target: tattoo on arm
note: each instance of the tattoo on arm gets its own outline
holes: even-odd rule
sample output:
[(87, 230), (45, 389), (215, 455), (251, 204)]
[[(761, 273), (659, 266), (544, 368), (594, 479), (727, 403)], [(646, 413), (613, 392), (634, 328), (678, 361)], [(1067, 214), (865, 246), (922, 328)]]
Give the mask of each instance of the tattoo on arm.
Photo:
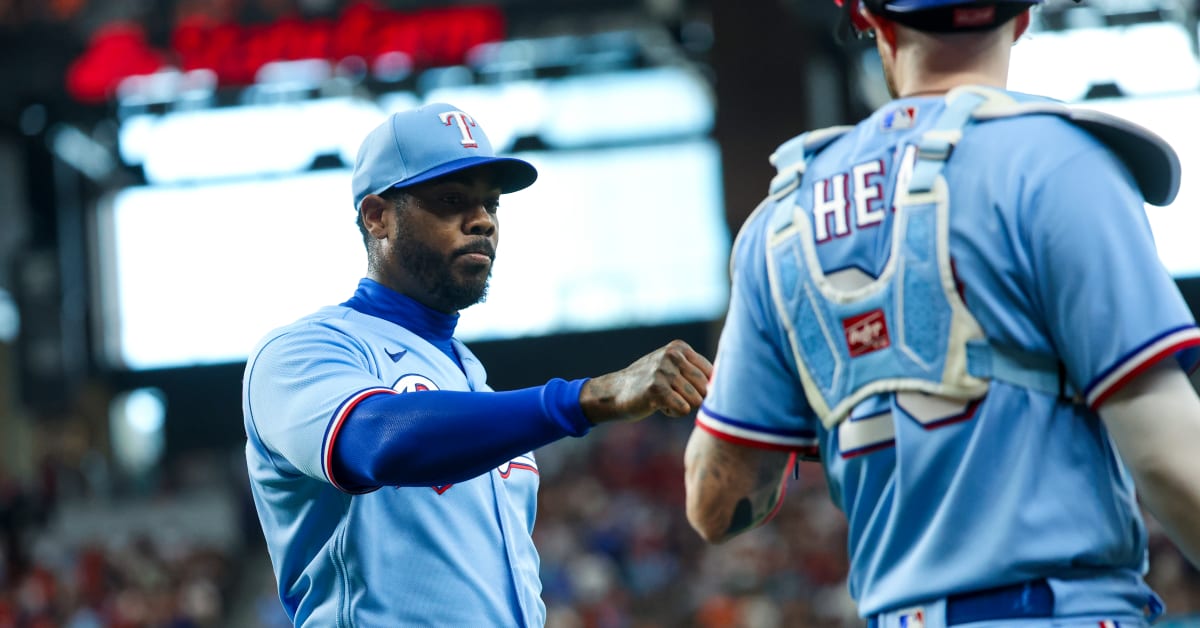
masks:
[(759, 467), (757, 482), (750, 494), (739, 499), (732, 514), (726, 534), (732, 536), (762, 524), (770, 517), (779, 501), (780, 493), (780, 477), (770, 465), (764, 464)]
[(753, 512), (753, 507), (748, 497), (743, 497), (737, 502), (728, 528), (725, 534), (732, 535), (752, 527), (754, 519)]
[(787, 453), (757, 450), (719, 441), (701, 432), (693, 438), (685, 455), (688, 491), (688, 516), (694, 527), (711, 542), (719, 542), (762, 524), (772, 515), (780, 500), (784, 477), (791, 456)]

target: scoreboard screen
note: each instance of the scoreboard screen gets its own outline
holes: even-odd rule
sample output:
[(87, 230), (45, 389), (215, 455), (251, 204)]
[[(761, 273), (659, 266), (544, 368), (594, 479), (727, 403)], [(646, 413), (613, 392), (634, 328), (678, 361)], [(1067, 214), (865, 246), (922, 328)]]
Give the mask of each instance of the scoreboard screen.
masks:
[(392, 111), (428, 102), (449, 102), (472, 114), (487, 131), (497, 151), (516, 155), (536, 165), (540, 179), (531, 187), (501, 199), (502, 234), (487, 301), (464, 310), (458, 327), (463, 340), (487, 340), (718, 319), (726, 307), (730, 237), (724, 218), (719, 150), (711, 135), (715, 107), (706, 79), (683, 67), (655, 67), (494, 84), (443, 84), (424, 91), (331, 97), (227, 107), (133, 112), (119, 122), (120, 157), (127, 167), (141, 170), (145, 184), (108, 191), (96, 206), (91, 231), (97, 353), (109, 369), (144, 370), (242, 361), (261, 335), (319, 307), (347, 300), (367, 266), (350, 191), (350, 167), (362, 137)]

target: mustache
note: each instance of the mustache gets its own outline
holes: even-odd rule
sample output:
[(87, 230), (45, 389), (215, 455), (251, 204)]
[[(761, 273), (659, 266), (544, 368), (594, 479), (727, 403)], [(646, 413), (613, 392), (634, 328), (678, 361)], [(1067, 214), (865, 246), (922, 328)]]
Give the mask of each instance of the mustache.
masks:
[(452, 253), (454, 257), (466, 254), (474, 253), (486, 255), (493, 260), (495, 256), (495, 246), (489, 239), (480, 239), (457, 249)]

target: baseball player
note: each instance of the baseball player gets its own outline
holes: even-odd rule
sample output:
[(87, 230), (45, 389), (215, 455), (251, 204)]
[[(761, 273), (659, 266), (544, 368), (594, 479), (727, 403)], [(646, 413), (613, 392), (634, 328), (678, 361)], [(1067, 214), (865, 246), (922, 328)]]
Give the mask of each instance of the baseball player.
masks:
[(1143, 626), (1163, 610), (1159, 598), (1146, 586), (1147, 533), (1137, 505), (1139, 496), (1193, 562), (1200, 564), (1200, 405), (1184, 371), (1197, 363), (1200, 330), (1156, 253), (1142, 203), (1169, 204), (1178, 189), (1179, 161), (1162, 139), (1121, 120), (1005, 89), (1011, 45), (1028, 28), (1032, 0), (847, 0), (846, 13), (856, 28), (873, 32), (894, 100), (856, 126), (811, 132), (783, 144), (771, 158), (778, 171), (767, 197), (741, 228), (732, 257), (731, 301), (709, 389), (685, 454), (689, 521), (705, 539), (716, 543), (764, 523), (779, 506), (793, 458), (820, 459), (833, 501), (848, 517), (849, 590), (870, 627), (1011, 626)]
[(347, 302), (324, 308), (266, 335), (250, 355), (244, 377), (243, 405), (251, 488), (286, 611), (297, 626), (464, 626), (542, 626), (545, 620), (536, 552), (532, 540), (539, 472), (533, 449), (566, 436), (582, 436), (600, 422), (640, 419), (655, 412), (681, 417), (699, 407), (712, 366), (682, 341), (674, 341), (617, 372), (578, 381), (553, 380), (540, 387), (496, 393), (487, 386), (485, 368), (454, 335), (458, 311), (479, 301), (485, 293), (498, 238), (499, 197), (533, 184), (537, 171), (523, 160), (495, 156), (483, 129), (472, 116), (448, 104), (432, 104), (394, 114), (365, 138), (352, 177), (354, 204), (367, 252), (367, 275)]

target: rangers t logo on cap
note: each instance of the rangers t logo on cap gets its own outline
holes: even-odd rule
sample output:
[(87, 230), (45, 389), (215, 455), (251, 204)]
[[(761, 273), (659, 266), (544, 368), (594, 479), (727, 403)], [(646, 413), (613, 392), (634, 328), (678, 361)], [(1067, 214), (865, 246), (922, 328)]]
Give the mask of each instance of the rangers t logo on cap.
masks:
[[(519, 158), (497, 156), (484, 129), (473, 116), (448, 103), (430, 103), (420, 107), (394, 112), (366, 136), (359, 149), (351, 179), (354, 207), (357, 211), (362, 200), (369, 194), (378, 194), (390, 188), (404, 187), (428, 181), (469, 168), (488, 168), (502, 193), (511, 193), (528, 187), (538, 176), (533, 165)], [(455, 127), (459, 133), (458, 139), (446, 127)]]
[(447, 126), (456, 123), (462, 135), (461, 145), (468, 148), (478, 148), (478, 142), (473, 138), (470, 128), (476, 126), (474, 119), (469, 115), (461, 111), (450, 111), (439, 114), (439, 119)]

